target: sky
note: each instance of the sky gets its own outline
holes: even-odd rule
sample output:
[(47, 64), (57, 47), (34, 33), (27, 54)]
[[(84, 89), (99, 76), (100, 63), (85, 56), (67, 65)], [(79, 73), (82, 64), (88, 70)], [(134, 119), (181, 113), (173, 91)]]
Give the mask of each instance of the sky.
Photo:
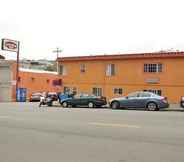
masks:
[[(184, 22), (183, 20), (184, 12), (183, 8), (184, 4), (183, 0), (0, 0), (0, 39), (7, 38), (20, 41), (20, 58), (35, 59), (56, 59), (56, 53), (52, 53), (57, 46), (64, 51), (58, 55), (61, 57), (106, 54), (116, 54), (150, 52), (170, 49), (184, 51)], [(16, 53), (4, 51), (0, 50), (0, 54), (9, 59), (16, 58)]]

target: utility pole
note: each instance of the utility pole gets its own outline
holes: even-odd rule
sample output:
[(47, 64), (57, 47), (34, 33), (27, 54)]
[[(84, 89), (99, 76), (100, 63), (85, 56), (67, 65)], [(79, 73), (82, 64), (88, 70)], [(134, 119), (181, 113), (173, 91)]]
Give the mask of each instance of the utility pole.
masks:
[(61, 50), (61, 49), (57, 47), (53, 52), (54, 53), (58, 54), (57, 55), (56, 61), (57, 65), (56, 64), (57, 68), (57, 72), (59, 72), (58, 69), (59, 69), (58, 66), (58, 61), (59, 53), (60, 53), (64, 50)]

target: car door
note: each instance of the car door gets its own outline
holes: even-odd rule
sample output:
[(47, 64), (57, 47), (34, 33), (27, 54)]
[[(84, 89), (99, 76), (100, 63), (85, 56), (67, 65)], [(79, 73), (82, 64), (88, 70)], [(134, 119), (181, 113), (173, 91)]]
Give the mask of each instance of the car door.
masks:
[(143, 108), (145, 107), (147, 102), (151, 96), (151, 94), (147, 92), (141, 92), (139, 95), (139, 102), (137, 103), (139, 103), (138, 107)]
[(126, 97), (125, 98), (121, 103), (122, 107), (130, 108), (134, 108), (138, 106), (138, 102), (139, 94), (138, 92), (135, 92), (130, 94)]
[(75, 95), (73, 99), (71, 99), (71, 104), (73, 105), (77, 105), (75, 106), (80, 105), (81, 105), (81, 96), (79, 95)]
[(88, 104), (89, 97), (86, 95), (82, 95), (80, 98), (80, 105), (85, 106), (89, 105)]

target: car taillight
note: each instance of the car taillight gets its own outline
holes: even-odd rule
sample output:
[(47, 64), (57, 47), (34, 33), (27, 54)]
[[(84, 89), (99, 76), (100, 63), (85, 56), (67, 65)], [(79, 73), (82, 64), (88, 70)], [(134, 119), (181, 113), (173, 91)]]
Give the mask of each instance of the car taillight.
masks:
[(168, 103), (167, 98), (168, 97), (164, 97), (161, 99), (163, 101), (161, 102)]
[(100, 96), (97, 98), (104, 101), (106, 101), (106, 97)]

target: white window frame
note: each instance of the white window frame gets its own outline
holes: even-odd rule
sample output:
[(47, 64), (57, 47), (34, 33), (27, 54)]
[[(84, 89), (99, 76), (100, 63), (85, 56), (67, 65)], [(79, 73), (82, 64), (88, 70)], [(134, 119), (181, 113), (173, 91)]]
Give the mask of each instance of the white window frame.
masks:
[[(63, 75), (67, 75), (67, 71), (66, 66), (62, 65), (59, 65), (59, 74), (65, 76)], [(61, 72), (61, 68), (62, 66), (62, 70)]]
[[(115, 74), (115, 64), (108, 64), (106, 68), (106, 76), (114, 76)], [(114, 69), (113, 70), (113, 68), (114, 68)]]
[(144, 66), (144, 72), (147, 73), (159, 73), (163, 71), (163, 64), (161, 63), (152, 63), (148, 64), (150, 63), (145, 63)]
[(122, 95), (123, 93), (123, 89), (121, 88), (113, 88), (113, 93), (115, 94)]
[[(96, 96), (102, 96), (102, 88), (97, 87), (93, 87), (92, 90), (92, 94)], [(96, 88), (96, 92), (95, 90)]]
[(85, 73), (86, 71), (86, 64), (80, 64), (80, 71), (81, 73)]

